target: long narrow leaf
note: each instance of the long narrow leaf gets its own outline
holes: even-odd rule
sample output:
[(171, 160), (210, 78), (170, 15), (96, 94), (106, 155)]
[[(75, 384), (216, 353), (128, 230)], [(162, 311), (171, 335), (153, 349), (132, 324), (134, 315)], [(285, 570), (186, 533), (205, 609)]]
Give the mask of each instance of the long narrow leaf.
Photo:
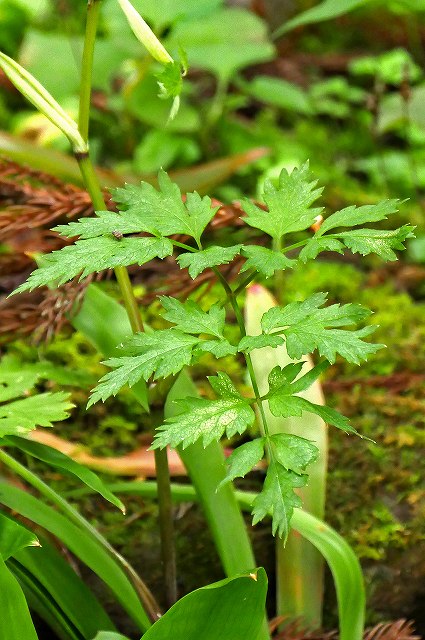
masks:
[(18, 582), (5, 564), (4, 560), (0, 557), (0, 637), (5, 640), (38, 640), (38, 639), (23, 592)]

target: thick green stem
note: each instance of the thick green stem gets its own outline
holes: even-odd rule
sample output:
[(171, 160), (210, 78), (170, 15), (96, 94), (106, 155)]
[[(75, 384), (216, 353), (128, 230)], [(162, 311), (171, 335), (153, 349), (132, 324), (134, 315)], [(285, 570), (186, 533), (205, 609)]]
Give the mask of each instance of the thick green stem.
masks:
[(85, 518), (64, 499), (33, 473), (0, 448), (0, 461), (38, 491), (43, 496), (52, 503), (69, 518), (69, 520), (84, 530), (99, 542), (122, 566), (132, 581), (147, 612), (152, 622), (156, 621), (160, 614), (158, 605), (150, 591), (129, 563), (108, 542)]
[[(167, 455), (160, 459), (156, 457), (156, 461), (160, 463), (156, 470), (157, 477), (161, 488), (159, 503), (159, 512), (162, 556), (164, 560), (164, 580), (167, 591), (167, 597), (172, 601), (177, 590), (176, 583), (176, 569), (174, 543), (174, 530), (171, 500), (168, 496), (170, 492), (169, 486), (170, 481)], [(100, 0), (88, 0), (85, 41), (83, 57), (80, 97), (79, 125), (82, 129), (81, 133), (87, 142), (88, 137), (94, 48), (98, 23), (100, 4)], [(122, 294), (124, 305), (134, 334), (144, 330), (143, 322), (130, 280), (127, 269), (121, 266), (115, 268), (114, 272)], [(106, 208), (101, 188), (89, 154), (76, 154), (86, 188), (90, 195), (95, 210), (105, 210)]]

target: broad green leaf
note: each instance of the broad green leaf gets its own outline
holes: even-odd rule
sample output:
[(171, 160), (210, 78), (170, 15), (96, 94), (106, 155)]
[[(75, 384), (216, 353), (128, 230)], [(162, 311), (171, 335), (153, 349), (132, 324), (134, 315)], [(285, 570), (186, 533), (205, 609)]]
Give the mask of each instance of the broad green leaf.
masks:
[(54, 283), (59, 286), (79, 275), (81, 280), (86, 276), (107, 269), (135, 264), (142, 265), (157, 257), (162, 258), (172, 254), (173, 250), (172, 244), (168, 239), (149, 237), (125, 237), (121, 239), (114, 238), (111, 234), (111, 237), (99, 237), (78, 241), (73, 245), (66, 246), (62, 249), (43, 256), (43, 265), (30, 274), (29, 278), (14, 293), (31, 290), (44, 285), (50, 285)]
[(397, 230), (387, 230), (361, 229), (339, 234), (339, 237), (350, 250), (354, 253), (359, 253), (363, 255), (374, 253), (385, 260), (392, 261), (397, 260), (397, 256), (393, 249), (405, 250), (403, 243), (406, 239), (414, 237), (413, 230), (416, 228), (410, 225), (405, 225)]
[(368, 4), (372, 4), (376, 0), (323, 0), (323, 1), (290, 19), (275, 31), (272, 35), (276, 38), (299, 26), (311, 24), (335, 18)]
[(227, 460), (228, 469), (226, 477), (220, 484), (218, 488), (219, 489), (225, 484), (233, 480), (237, 477), (243, 477), (257, 465), (263, 457), (266, 438), (256, 438), (256, 439), (237, 447), (232, 453)]
[(8, 517), (4, 514), (0, 512), (0, 558), (4, 561), (13, 556), (20, 550), (26, 547), (36, 547), (41, 546), (36, 535), (14, 520)]
[[(21, 516), (30, 520), (61, 540), (69, 549), (74, 554), (105, 582), (126, 611), (139, 626), (142, 631), (150, 627), (150, 622), (140, 603), (139, 597), (122, 569), (116, 561), (97, 539), (59, 513), (30, 494), (4, 482), (0, 482), (0, 503), (12, 510), (18, 512)], [(24, 636), (20, 635), (19, 640)]]
[(319, 452), (318, 448), (310, 441), (304, 438), (291, 434), (279, 433), (271, 436), (270, 441), (273, 448), (273, 454), (280, 465), (302, 476), (302, 474), (307, 466), (316, 460)]
[(190, 67), (206, 70), (211, 72), (225, 84), (229, 81), (236, 71), (252, 64), (272, 59), (275, 54), (274, 46), (268, 40), (266, 24), (251, 12), (237, 8), (227, 8), (198, 20), (177, 23), (171, 37), (171, 45), (177, 46), (178, 43), (182, 43), (187, 54)]
[(49, 393), (38, 394), (27, 398), (15, 400), (6, 404), (0, 405), (0, 437), (7, 435), (21, 435), (33, 429), (37, 426), (52, 427), (52, 422), (63, 420), (69, 416), (69, 410), (74, 406), (69, 400), (69, 394), (63, 392)]
[(246, 336), (242, 338), (238, 345), (238, 351), (249, 352), (255, 349), (258, 349), (266, 347), (277, 347), (284, 344), (284, 340), (281, 336), (262, 334), (255, 336)]
[(209, 377), (210, 383), (216, 393), (221, 396), (219, 400), (209, 400), (202, 398), (187, 398), (178, 402), (179, 407), (183, 409), (182, 413), (167, 419), (165, 423), (158, 428), (152, 448), (163, 448), (168, 445), (175, 447), (180, 445), (184, 448), (201, 438), (205, 447), (214, 440), (219, 440), (225, 432), (229, 438), (238, 433), (243, 433), (254, 420), (255, 416), (249, 401), (240, 395), (227, 374), (220, 372), (217, 377)]
[(257, 100), (266, 104), (285, 110), (293, 111), (303, 114), (312, 114), (312, 107), (309, 98), (305, 91), (297, 85), (278, 77), (257, 75), (248, 82), (240, 83), (243, 91)]
[(269, 391), (265, 398), (268, 399), (270, 410), (273, 415), (285, 417), (294, 416), (299, 417), (305, 411), (318, 415), (327, 422), (347, 432), (355, 433), (355, 431), (350, 425), (349, 420), (331, 408), (316, 404), (311, 402), (305, 398), (294, 395), (308, 388), (318, 377), (323, 370), (327, 367), (328, 363), (322, 363), (306, 373), (306, 375), (294, 382), (289, 380), (285, 371), (289, 366), (291, 374), (294, 370), (293, 365), (288, 365), (284, 368), (276, 367), (270, 372), (269, 379)]
[(0, 558), (0, 637), (4, 640), (37, 640), (38, 637), (34, 628), (25, 598), (21, 588), (18, 582), (5, 564), (3, 559)]
[(125, 385), (132, 386), (142, 378), (146, 381), (154, 374), (154, 379), (163, 378), (177, 373), (186, 365), (190, 365), (193, 347), (199, 343), (199, 339), (172, 328), (148, 333), (138, 333), (126, 342), (126, 353), (131, 354), (121, 357), (108, 359), (105, 364), (114, 369), (102, 377), (92, 392), (88, 405), (88, 407), (100, 400), (104, 401), (112, 395), (116, 395)]
[(267, 278), (273, 275), (277, 271), (292, 268), (296, 265), (296, 260), (289, 259), (282, 253), (263, 247), (254, 245), (244, 246), (241, 252), (243, 256), (248, 258), (241, 270), (241, 272), (251, 269), (254, 269)]
[(239, 244), (228, 247), (213, 246), (205, 250), (192, 253), (182, 253), (177, 258), (180, 268), (187, 268), (192, 279), (194, 279), (203, 271), (208, 268), (230, 263), (240, 252), (243, 245)]
[(194, 350), (195, 355), (198, 353), (206, 352), (211, 353), (217, 358), (221, 358), (230, 355), (234, 355), (238, 352), (238, 348), (230, 343), (227, 339), (221, 339), (219, 340), (203, 340), (199, 342), (196, 346)]
[(178, 329), (183, 332), (199, 334), (207, 334), (222, 338), (225, 321), (225, 310), (218, 305), (213, 305), (206, 313), (194, 300), (188, 300), (183, 303), (174, 298), (161, 296), (160, 301), (166, 312), (162, 314), (165, 319), (177, 325)]
[(270, 180), (266, 180), (264, 189), (263, 198), (269, 210), (265, 211), (250, 201), (244, 200), (243, 207), (247, 215), (244, 219), (246, 223), (265, 232), (279, 243), (285, 234), (292, 232), (305, 230), (313, 224), (318, 214), (322, 211), (322, 207), (310, 208), (312, 203), (321, 195), (323, 188), (315, 188), (318, 180), (311, 180), (308, 162), (298, 169), (294, 169), (290, 175), (284, 168), (280, 174), (278, 186), (274, 186)]
[(405, 49), (398, 48), (386, 52), (381, 55), (360, 57), (352, 61), (349, 66), (350, 73), (361, 76), (364, 75), (378, 79), (382, 82), (387, 84), (400, 85), (407, 79), (410, 85), (422, 77), (423, 73), (420, 67), (416, 65), (411, 56)]
[(289, 356), (294, 359), (299, 359), (304, 355), (318, 349), (320, 355), (325, 357), (330, 362), (334, 362), (338, 353), (350, 362), (358, 364), (384, 345), (366, 343), (362, 340), (376, 329), (372, 326), (353, 331), (337, 329), (334, 327), (349, 326), (365, 319), (371, 312), (360, 305), (355, 304), (341, 305), (337, 304), (320, 309), (326, 298), (325, 294), (315, 294), (304, 301), (291, 303), (285, 307), (274, 307), (264, 314), (261, 322), (264, 333), (269, 333), (274, 329), (278, 329), (276, 333), (283, 334), (286, 339), (286, 346)]
[(68, 456), (53, 448), (26, 438), (19, 438), (9, 437), (6, 441), (7, 444), (11, 444), (29, 455), (45, 462), (49, 465), (71, 474), (78, 478), (85, 484), (101, 495), (125, 514), (125, 506), (108, 488), (96, 474), (88, 468), (78, 463)]
[[(30, 548), (22, 549), (15, 555), (15, 559), (19, 565), (13, 562), (13, 572), (21, 581), (24, 575), (26, 579), (24, 585), (26, 594), (34, 596), (30, 600), (30, 606), (34, 608), (48, 624), (54, 628), (52, 622), (57, 622), (57, 626), (63, 627), (64, 617), (68, 622), (70, 626), (85, 638), (93, 638), (98, 629), (113, 630), (115, 627), (93, 593), (60, 552), (46, 537), (42, 536), (40, 540), (41, 546), (34, 551)], [(47, 611), (40, 611), (39, 605), (44, 603)]]
[(308, 480), (308, 475), (299, 475), (286, 469), (276, 461), (271, 458), (269, 465), (265, 481), (262, 490), (253, 502), (253, 525), (265, 518), (268, 514), (272, 514), (272, 529), (273, 535), (277, 534), (286, 541), (289, 531), (289, 525), (293, 512), (294, 508), (302, 506), (301, 500), (294, 490), (304, 486)]
[(398, 200), (385, 200), (375, 205), (351, 206), (345, 208), (327, 217), (321, 225), (319, 229), (315, 234), (315, 237), (319, 237), (328, 231), (340, 227), (351, 227), (366, 223), (384, 220), (390, 215), (398, 211)]
[(139, 231), (144, 231), (157, 235), (169, 236), (175, 234), (184, 234), (193, 237), (198, 244), (205, 228), (211, 220), (219, 207), (211, 207), (211, 199), (207, 196), (201, 197), (195, 192), (186, 194), (186, 200), (183, 204), (181, 192), (177, 184), (172, 182), (167, 174), (161, 170), (158, 175), (159, 190), (144, 181), (139, 185), (127, 185), (114, 191), (114, 200), (123, 211), (122, 215), (126, 219), (132, 219), (139, 224)]
[(241, 576), (229, 578), (194, 591), (181, 599), (154, 624), (143, 636), (143, 640), (163, 640), (168, 639), (183, 640), (233, 640), (240, 638), (247, 640), (257, 640), (262, 625), (267, 587), (266, 573), (261, 568)]

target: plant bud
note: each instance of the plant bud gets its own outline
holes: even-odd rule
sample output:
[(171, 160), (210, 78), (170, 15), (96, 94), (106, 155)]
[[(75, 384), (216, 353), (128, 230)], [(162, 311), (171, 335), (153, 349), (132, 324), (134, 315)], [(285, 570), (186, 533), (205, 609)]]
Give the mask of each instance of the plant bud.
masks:
[(77, 125), (55, 100), (47, 90), (28, 72), (24, 68), (11, 58), (0, 51), (0, 67), (12, 83), (24, 97), (34, 105), (38, 111), (44, 115), (66, 135), (70, 141), (74, 151), (78, 153), (87, 153), (87, 146), (79, 132)]
[(169, 54), (142, 17), (128, 0), (118, 0), (132, 30), (136, 37), (145, 47), (153, 58), (162, 64), (166, 65), (173, 62), (173, 58)]

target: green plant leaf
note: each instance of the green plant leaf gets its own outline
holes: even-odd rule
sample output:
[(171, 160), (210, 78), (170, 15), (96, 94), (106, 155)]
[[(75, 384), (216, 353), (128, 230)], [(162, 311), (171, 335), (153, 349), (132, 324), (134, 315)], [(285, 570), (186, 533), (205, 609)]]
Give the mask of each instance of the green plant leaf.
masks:
[(308, 475), (299, 475), (291, 471), (286, 469), (272, 458), (269, 463), (265, 481), (262, 490), (253, 502), (253, 526), (265, 518), (268, 514), (272, 514), (272, 533), (286, 540), (289, 532), (289, 525), (293, 512), (294, 508), (303, 506), (301, 500), (294, 490), (304, 486), (308, 480)]
[(165, 172), (161, 170), (158, 175), (159, 190), (144, 181), (139, 185), (130, 185), (114, 190), (114, 200), (122, 211), (124, 219), (133, 219), (139, 226), (139, 230), (154, 234), (167, 236), (175, 234), (183, 234), (191, 236), (199, 243), (202, 234), (206, 226), (210, 222), (218, 208), (211, 206), (211, 199), (207, 196), (201, 197), (195, 192), (186, 194), (186, 200), (183, 204), (181, 192), (177, 184), (173, 182)]
[(228, 355), (234, 355), (238, 352), (238, 348), (234, 346), (226, 339), (222, 339), (220, 340), (204, 340), (200, 341), (198, 345), (195, 346), (194, 353), (195, 355), (199, 353), (205, 352), (212, 353), (216, 358), (220, 358), (224, 357)]
[(229, 81), (236, 71), (252, 64), (272, 59), (275, 53), (274, 47), (268, 40), (266, 23), (251, 12), (238, 8), (227, 8), (197, 20), (187, 21), (179, 21), (173, 30), (171, 38), (171, 45), (176, 47), (180, 43), (184, 43), (184, 47), (187, 54), (190, 67), (207, 70), (211, 72), (225, 84)]
[(172, 243), (166, 238), (143, 237), (139, 238), (133, 237), (118, 239), (111, 237), (99, 237), (78, 241), (73, 245), (69, 245), (59, 250), (43, 256), (43, 265), (31, 273), (27, 281), (15, 290), (14, 294), (54, 283), (58, 286), (78, 276), (80, 280), (86, 276), (107, 269), (135, 264), (142, 265), (157, 257), (162, 258), (172, 254), (173, 250)]
[(289, 20), (276, 30), (272, 35), (276, 38), (293, 29), (300, 26), (311, 24), (335, 18), (345, 14), (357, 8), (374, 2), (376, 0), (323, 0), (323, 1)]
[(390, 215), (398, 211), (398, 200), (386, 200), (374, 205), (366, 205), (358, 207), (353, 205), (336, 212), (325, 219), (318, 230), (315, 234), (316, 237), (320, 237), (329, 230), (339, 227), (351, 227), (366, 223), (384, 220)]
[(228, 468), (227, 474), (218, 487), (218, 490), (225, 484), (233, 480), (237, 477), (244, 477), (263, 458), (266, 439), (264, 438), (256, 438), (256, 439), (242, 445), (235, 449), (226, 461)]
[(261, 246), (252, 245), (248, 246), (244, 246), (241, 252), (243, 256), (248, 258), (240, 271), (243, 272), (252, 269), (256, 270), (267, 278), (273, 275), (275, 271), (284, 270), (288, 268), (292, 268), (296, 265), (297, 261), (288, 258), (283, 254), (279, 252), (271, 250)]
[(152, 448), (163, 448), (168, 445), (175, 447), (180, 445), (184, 448), (201, 438), (205, 447), (214, 440), (219, 440), (225, 432), (229, 438), (238, 433), (243, 433), (248, 426), (254, 421), (255, 416), (249, 401), (240, 395), (227, 374), (220, 371), (216, 377), (209, 377), (210, 383), (217, 395), (222, 396), (217, 400), (209, 400), (202, 398), (188, 398), (178, 401), (178, 405), (184, 409), (182, 413), (167, 419), (165, 423), (158, 428)]
[(0, 512), (0, 556), (5, 562), (10, 557), (15, 555), (20, 550), (26, 547), (38, 547), (40, 544), (36, 535), (14, 520), (8, 517), (4, 514)]
[(397, 256), (393, 249), (405, 250), (403, 243), (406, 239), (414, 237), (413, 230), (416, 228), (410, 225), (405, 225), (397, 230), (387, 230), (361, 229), (339, 234), (339, 237), (350, 250), (353, 253), (359, 253), (363, 255), (374, 253), (385, 260), (392, 261), (397, 260)]
[(294, 395), (308, 388), (318, 378), (320, 374), (329, 364), (325, 362), (318, 365), (306, 373), (305, 375), (294, 382), (289, 380), (285, 369), (289, 369), (291, 376), (294, 371), (293, 365), (288, 365), (282, 369), (278, 366), (273, 369), (269, 375), (269, 391), (265, 397), (268, 400), (271, 413), (276, 416), (288, 417), (290, 416), (301, 417), (303, 410), (318, 415), (327, 422), (349, 433), (357, 433), (351, 426), (348, 419), (329, 407), (325, 407), (311, 402), (305, 398)]
[(242, 338), (238, 345), (238, 351), (245, 352), (249, 352), (255, 349), (259, 349), (265, 347), (277, 347), (281, 345), (285, 342), (281, 336), (262, 334), (255, 336), (246, 336)]
[(203, 271), (208, 268), (214, 267), (223, 264), (228, 264), (239, 254), (243, 245), (239, 244), (228, 247), (214, 246), (204, 250), (192, 253), (182, 253), (177, 258), (180, 268), (187, 268), (192, 279), (194, 279)]
[(35, 497), (5, 482), (0, 482), (0, 503), (40, 526), (58, 538), (83, 562), (106, 583), (123, 607), (143, 631), (150, 626), (150, 622), (142, 607), (138, 595), (121, 567), (111, 555), (96, 538), (47, 505)]
[(199, 343), (199, 338), (183, 333), (176, 329), (172, 328), (148, 333), (140, 333), (136, 334), (126, 342), (125, 350), (128, 355), (107, 360), (105, 364), (114, 369), (100, 379), (99, 383), (92, 391), (88, 407), (100, 400), (104, 401), (111, 396), (116, 394), (126, 385), (132, 386), (142, 378), (147, 381), (154, 374), (154, 379), (163, 378), (178, 373), (183, 367), (191, 362), (193, 347)]
[(118, 633), (109, 631), (100, 631), (95, 637), (93, 640), (129, 640), (129, 638), (128, 637)]
[(335, 327), (351, 325), (365, 319), (371, 312), (360, 305), (354, 304), (342, 305), (338, 304), (319, 309), (326, 299), (326, 294), (319, 293), (311, 296), (302, 302), (295, 302), (283, 307), (274, 307), (265, 313), (262, 318), (261, 323), (264, 333), (269, 333), (274, 329), (279, 328), (277, 333), (285, 335), (286, 341), (286, 346), (289, 356), (294, 359), (298, 359), (316, 349), (330, 362), (334, 362), (337, 352), (350, 362), (357, 364), (379, 349), (384, 345), (365, 343), (362, 339), (373, 332), (375, 328), (371, 326), (358, 330), (352, 331), (337, 329)]
[(24, 438), (7, 437), (6, 443), (10, 444), (31, 456), (36, 458), (64, 472), (72, 474), (78, 478), (85, 484), (101, 495), (108, 501), (119, 509), (125, 514), (125, 507), (121, 500), (116, 497), (93, 471), (75, 461), (68, 456), (53, 448), (40, 443)]
[(273, 453), (277, 461), (285, 468), (294, 472), (301, 476), (306, 467), (317, 459), (319, 452), (318, 448), (310, 441), (304, 438), (291, 434), (279, 433), (271, 436), (270, 441), (273, 448)]
[(292, 232), (305, 230), (313, 224), (318, 214), (322, 211), (322, 207), (310, 208), (312, 203), (321, 195), (323, 188), (315, 188), (318, 180), (311, 180), (309, 165), (306, 163), (298, 169), (294, 169), (290, 175), (284, 168), (279, 177), (278, 187), (274, 186), (270, 180), (266, 180), (264, 189), (263, 198), (268, 208), (267, 212), (248, 200), (244, 200), (243, 208), (247, 215), (244, 219), (246, 223), (265, 232), (279, 243), (285, 234)]
[(177, 640), (212, 640), (235, 640), (235, 638), (244, 638), (244, 640), (257, 640), (262, 625), (267, 587), (266, 573), (260, 568), (246, 575), (226, 579), (194, 591), (181, 599), (154, 624), (143, 636), (143, 640), (163, 640), (168, 637)]
[(281, 78), (263, 75), (257, 75), (248, 82), (242, 82), (238, 81), (238, 85), (249, 95), (261, 102), (281, 109), (303, 114), (311, 114), (313, 110), (307, 93), (297, 85)]
[(300, 260), (305, 263), (309, 260), (312, 260), (316, 258), (318, 254), (324, 251), (330, 251), (344, 254), (345, 245), (338, 239), (325, 236), (322, 237), (314, 237), (308, 240), (307, 244), (304, 246), (299, 255)]
[(3, 640), (33, 640), (37, 640), (38, 637), (34, 628), (25, 598), (21, 588), (18, 582), (7, 567), (1, 557), (0, 560), (0, 593), (2, 594), (0, 600), (0, 634)]
[(211, 335), (222, 339), (225, 322), (225, 310), (215, 303), (206, 313), (194, 300), (188, 300), (183, 303), (174, 298), (161, 296), (160, 301), (166, 312), (162, 314), (165, 319), (177, 325), (178, 329), (183, 332), (199, 334), (203, 333)]
[(27, 398), (15, 400), (6, 404), (0, 405), (0, 437), (7, 435), (21, 435), (33, 429), (37, 426), (52, 427), (52, 422), (66, 419), (69, 415), (69, 410), (74, 406), (69, 400), (69, 394), (63, 392), (49, 393), (38, 394)]

